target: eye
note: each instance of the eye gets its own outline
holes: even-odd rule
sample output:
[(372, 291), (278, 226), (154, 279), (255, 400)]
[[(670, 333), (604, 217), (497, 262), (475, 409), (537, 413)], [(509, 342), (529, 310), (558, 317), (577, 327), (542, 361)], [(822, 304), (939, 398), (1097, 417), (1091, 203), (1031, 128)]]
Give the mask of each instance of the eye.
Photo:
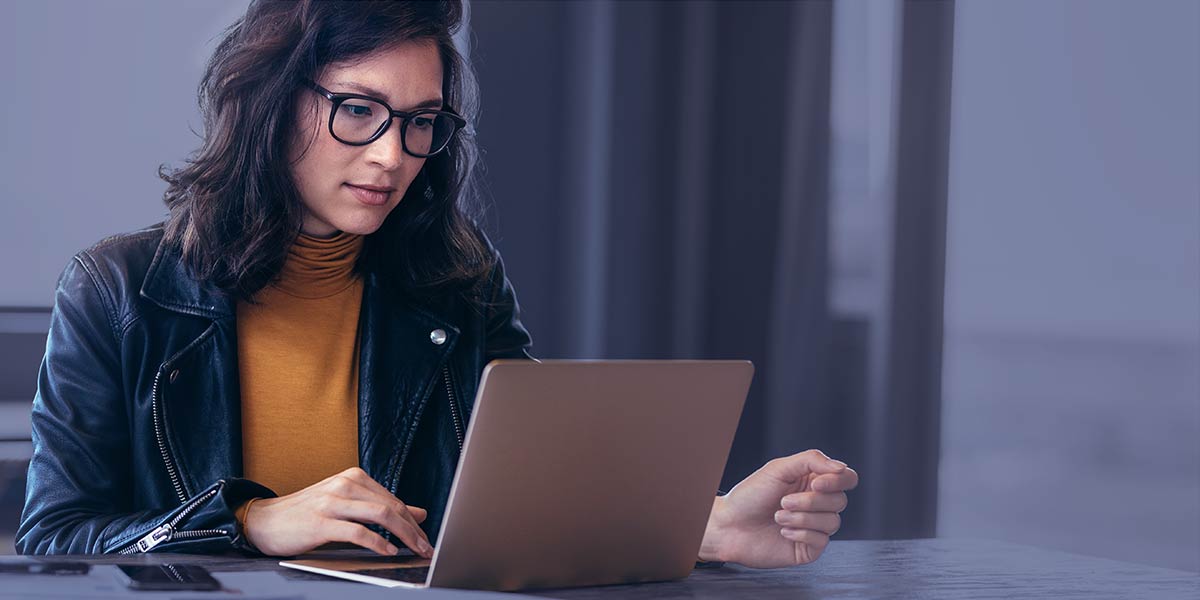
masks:
[(412, 119), (412, 124), (418, 127), (423, 129), (427, 128), (432, 127), (433, 123), (433, 118), (426, 116), (419, 116)]
[(369, 117), (373, 115), (373, 111), (370, 105), (355, 104), (348, 102), (343, 102), (341, 108), (343, 112), (352, 117)]

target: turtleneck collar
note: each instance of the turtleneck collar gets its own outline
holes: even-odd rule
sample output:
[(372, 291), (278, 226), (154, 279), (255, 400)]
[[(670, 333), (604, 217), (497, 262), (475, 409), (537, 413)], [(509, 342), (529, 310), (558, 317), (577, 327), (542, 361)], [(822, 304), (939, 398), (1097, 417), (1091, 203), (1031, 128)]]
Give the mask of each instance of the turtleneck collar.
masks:
[(339, 293), (353, 285), (357, 277), (352, 271), (363, 246), (366, 237), (342, 231), (330, 238), (318, 238), (300, 232), (289, 249), (278, 279), (272, 285), (280, 291), (295, 297), (312, 299), (328, 297)]

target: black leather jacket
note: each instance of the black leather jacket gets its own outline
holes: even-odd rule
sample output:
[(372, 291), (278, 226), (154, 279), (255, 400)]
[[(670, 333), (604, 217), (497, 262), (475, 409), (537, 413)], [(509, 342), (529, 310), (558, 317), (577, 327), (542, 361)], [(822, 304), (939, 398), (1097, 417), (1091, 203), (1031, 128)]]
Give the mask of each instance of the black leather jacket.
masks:
[[(78, 553), (211, 552), (232, 549), (250, 550), (232, 510), (251, 496), (274, 497), (273, 491), (242, 477), (242, 458), (235, 299), (189, 277), (176, 248), (163, 244), (162, 224), (109, 238), (76, 255), (61, 274), (32, 412), (33, 453), (29, 467), (26, 500), (15, 543), (18, 552), (42, 554)], [(499, 260), (484, 291), (492, 301), (487, 311), (474, 310), (460, 300), (433, 309), (400, 302), (369, 274), (365, 276), (360, 320), (359, 449), (361, 468), (408, 504), (427, 508), (430, 514), (422, 525), (432, 541), (438, 531), (483, 366), (494, 358), (529, 358), (530, 337), (520, 322), (517, 302)]]

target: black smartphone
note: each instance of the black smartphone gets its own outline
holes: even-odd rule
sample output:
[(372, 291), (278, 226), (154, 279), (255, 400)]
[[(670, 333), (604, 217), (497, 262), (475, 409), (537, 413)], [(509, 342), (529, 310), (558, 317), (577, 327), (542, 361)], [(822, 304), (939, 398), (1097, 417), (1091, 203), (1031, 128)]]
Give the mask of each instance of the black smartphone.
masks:
[(197, 565), (183, 564), (162, 564), (158, 565), (117, 565), (127, 588), (139, 590), (176, 591), (209, 591), (221, 589), (221, 584), (205, 569)]

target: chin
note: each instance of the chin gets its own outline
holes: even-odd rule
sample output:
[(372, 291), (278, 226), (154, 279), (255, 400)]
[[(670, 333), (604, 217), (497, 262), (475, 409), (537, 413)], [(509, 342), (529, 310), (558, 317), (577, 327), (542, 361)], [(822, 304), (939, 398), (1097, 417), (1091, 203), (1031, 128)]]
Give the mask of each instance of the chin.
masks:
[(339, 228), (341, 231), (358, 235), (369, 235), (374, 233), (382, 226), (383, 222), (379, 221), (380, 222), (362, 223), (355, 222), (347, 224)]
[(373, 233), (382, 227), (386, 214), (382, 215), (376, 214), (349, 214), (340, 219), (331, 219), (326, 221), (331, 225), (338, 230), (348, 233), (359, 235), (368, 235)]

